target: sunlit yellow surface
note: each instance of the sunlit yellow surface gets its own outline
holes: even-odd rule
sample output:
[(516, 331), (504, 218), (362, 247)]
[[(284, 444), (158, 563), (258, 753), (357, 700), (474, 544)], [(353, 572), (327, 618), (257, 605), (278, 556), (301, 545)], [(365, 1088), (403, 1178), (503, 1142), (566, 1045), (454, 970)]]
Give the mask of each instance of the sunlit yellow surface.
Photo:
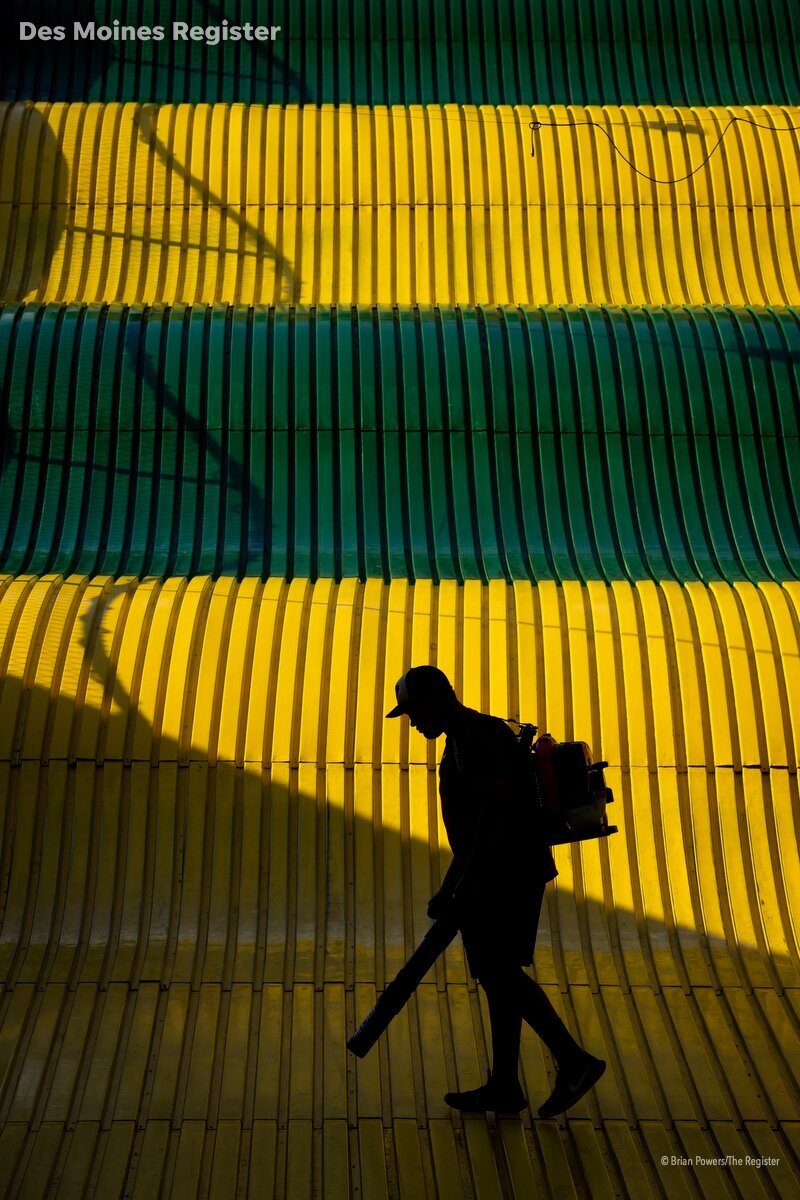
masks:
[[(797, 851), (789, 805), (797, 790), (797, 596), (779, 585), (573, 584), (383, 583), (153, 579), (3, 577), (0, 611), (4, 681), (0, 703), (0, 759), (19, 773), (39, 761), (55, 769), (100, 771), (106, 797), (110, 771), (127, 770), (131, 843), (124, 878), (141, 855), (151, 855), (152, 887), (170, 888), (175, 815), (158, 819), (155, 844), (146, 850), (135, 794), (141, 780), (143, 803), (162, 808), (149, 776), (206, 794), (214, 765), (227, 767), (214, 793), (215, 851), (225, 855), (214, 881), (231, 877), (231, 840), (251, 854), (268, 852), (275, 937), (285, 937), (287, 887), (302, 900), (296, 916), (312, 939), (320, 935), (315, 896), (324, 876), (331, 897), (344, 888), (343, 860), (322, 833), (339, 809), (355, 825), (356, 909), (371, 928), (376, 904), (388, 906), (387, 953), (402, 958), (402, 937), (411, 879), (415, 928), (431, 885), (429, 846), (447, 847), (438, 812), (435, 767), (442, 746), (427, 743), (403, 721), (386, 720), (396, 678), (412, 662), (438, 661), (467, 704), (501, 716), (533, 721), (561, 740), (582, 739), (607, 760), (616, 802), (608, 813), (621, 832), (606, 843), (558, 849), (558, 891), (567, 907), (559, 941), (584, 971), (574, 898), (597, 904), (613, 920), (620, 907), (671, 929), (692, 947), (689, 962), (702, 964), (698, 936), (756, 946), (762, 936), (785, 954), (789, 914), (797, 912), (797, 886), (786, 866)], [(258, 818), (243, 799), (277, 787), (290, 806), (274, 804), (269, 845), (258, 851)], [(373, 847), (382, 835), (398, 852), (378, 888)], [(209, 926), (209, 941), (224, 940), (229, 893), (213, 884), (220, 919)], [(117, 817), (101, 831), (100, 861), (108, 872), (118, 836)], [(47, 841), (43, 872), (58, 875), (63, 846)], [(608, 931), (604, 921), (591, 933), (593, 947), (610, 963)], [(185, 831), (187, 853), (204, 855), (204, 837), (189, 821)], [(298, 816), (290, 857), (273, 849), (289, 836), (288, 811)], [(666, 944), (657, 969), (674, 978), (673, 951)], [(246, 859), (235, 869), (242, 889), (253, 888)], [(184, 890), (202, 869), (199, 861), (184, 873)], [(402, 853), (411, 853), (409, 880), (403, 878)], [(332, 936), (337, 926), (335, 902), (327, 911)], [(30, 882), (24, 869), (15, 881), (26, 893)]]
[[(790, 107), (719, 108), (412, 105), (405, 107), (82, 104), (0, 104), (0, 294), (3, 299), (187, 303), (354, 304), (598, 303), (625, 304), (799, 304), (800, 268), (797, 257), (800, 135), (784, 128), (800, 125), (800, 111)], [(531, 157), (530, 120), (542, 121)]]

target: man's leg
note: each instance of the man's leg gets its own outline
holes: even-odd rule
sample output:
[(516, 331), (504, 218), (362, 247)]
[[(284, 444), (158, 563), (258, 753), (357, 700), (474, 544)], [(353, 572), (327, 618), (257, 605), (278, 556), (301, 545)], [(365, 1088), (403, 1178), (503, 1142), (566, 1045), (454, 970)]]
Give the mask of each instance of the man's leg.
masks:
[(489, 1010), (493, 1057), (491, 1073), (492, 1083), (502, 1091), (519, 1089), (518, 1068), (521, 1036), (522, 1016), (519, 987), (515, 986), (514, 969), (510, 968), (507, 972), (498, 972), (481, 978), (480, 982), (486, 993)]
[[(541, 986), (519, 966), (514, 977), (514, 986), (517, 992), (519, 1009), (524, 1020), (547, 1046), (559, 1066), (570, 1067), (585, 1057), (586, 1053), (573, 1038)], [(534, 942), (539, 923), (547, 883), (540, 882), (532, 896), (529, 907), (531, 915), (535, 914), (534, 925)]]
[(554, 1117), (570, 1108), (595, 1085), (605, 1071), (606, 1063), (585, 1050), (574, 1040), (539, 984), (520, 969), (519, 992), (522, 999), (522, 1015), (549, 1049), (557, 1063), (556, 1083), (550, 1096), (538, 1109), (538, 1116), (545, 1118)]
[(452, 1106), (467, 1111), (518, 1111), (526, 1105), (520, 1085), (518, 1071), (522, 1019), (530, 1025), (552, 1053), (558, 1065), (558, 1081), (552, 1097), (539, 1109), (540, 1116), (553, 1115), (574, 1103), (594, 1083), (605, 1068), (605, 1063), (586, 1052), (572, 1037), (542, 988), (518, 964), (497, 964), (479, 974), (478, 979), (487, 996), (492, 1040), (492, 1067), (487, 1085), (472, 1091), (446, 1094), (445, 1101)]
[(571, 1035), (541, 986), (527, 975), (521, 967), (515, 964), (483, 973), (479, 981), (487, 994), (493, 1045), (493, 1059), (492, 1078), (502, 1084), (515, 1084), (518, 1080), (518, 1064), (522, 1019), (526, 1021), (546, 1045), (559, 1065), (568, 1065), (581, 1059), (585, 1052)]
[(521, 1016), (547, 1046), (559, 1066), (568, 1065), (581, 1059), (585, 1052), (572, 1036), (550, 1001), (542, 987), (519, 967), (515, 979), (515, 986)]
[(540, 985), (529, 977), (520, 966), (516, 966), (484, 974), (480, 980), (486, 991), (489, 1007), (493, 1046), (493, 1065), (489, 1082), (483, 1092), (487, 1100), (483, 1107), (517, 1109), (516, 1099), (523, 1100), (518, 1075), (521, 1022), (523, 1018), (530, 1025), (552, 1053), (557, 1063), (557, 1078), (552, 1094), (537, 1110), (540, 1117), (551, 1117), (572, 1107), (599, 1079), (605, 1070), (606, 1064), (580, 1047), (569, 1032)]
[(520, 968), (514, 964), (498, 964), (484, 970), (477, 977), (486, 994), (489, 1010), (492, 1044), (492, 1066), (487, 1084), (471, 1091), (447, 1094), (444, 1099), (448, 1104), (463, 1111), (519, 1111), (526, 1106), (526, 1100), (519, 1082), (518, 1068), (522, 1021), (520, 1006), (521, 993), (514, 977)]

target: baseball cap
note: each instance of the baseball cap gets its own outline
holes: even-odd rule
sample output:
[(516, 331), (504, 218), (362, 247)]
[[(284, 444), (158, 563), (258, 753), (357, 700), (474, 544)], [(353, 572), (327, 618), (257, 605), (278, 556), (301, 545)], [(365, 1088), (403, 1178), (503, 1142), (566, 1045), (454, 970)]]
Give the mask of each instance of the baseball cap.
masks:
[(392, 718), (406, 714), (415, 704), (425, 700), (434, 694), (449, 695), (454, 694), (454, 689), (444, 672), (433, 666), (426, 665), (411, 668), (397, 681), (395, 688), (397, 704), (385, 717)]

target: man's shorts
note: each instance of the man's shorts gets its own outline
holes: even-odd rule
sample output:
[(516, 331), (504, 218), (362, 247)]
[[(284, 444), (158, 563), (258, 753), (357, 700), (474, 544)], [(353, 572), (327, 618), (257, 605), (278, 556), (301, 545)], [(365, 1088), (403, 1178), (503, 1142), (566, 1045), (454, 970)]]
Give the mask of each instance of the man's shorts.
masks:
[(532, 962), (546, 883), (542, 882), (531, 887), (523, 899), (514, 902), (498, 903), (491, 901), (466, 913), (459, 926), (471, 976), (476, 979), (494, 969), (517, 965), (528, 965)]

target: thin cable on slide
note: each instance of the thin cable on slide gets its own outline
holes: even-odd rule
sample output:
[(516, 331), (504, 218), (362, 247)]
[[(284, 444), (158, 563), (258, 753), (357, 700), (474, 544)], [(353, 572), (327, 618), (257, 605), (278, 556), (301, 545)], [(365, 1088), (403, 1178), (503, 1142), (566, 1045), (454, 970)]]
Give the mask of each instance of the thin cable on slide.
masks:
[(590, 120), (566, 122), (554, 122), (532, 121), (528, 124), (531, 131), (531, 157), (535, 157), (534, 133), (542, 127), (558, 127), (573, 128), (581, 125), (590, 126), (597, 129), (605, 135), (618, 155), (638, 174), (649, 181), (659, 184), (675, 184), (690, 178), (706, 165), (721, 143), (729, 128), (736, 122), (748, 124), (777, 133), (783, 132), (800, 131), (800, 126), (775, 126), (763, 124), (746, 117), (733, 116), (729, 120), (713, 147), (702, 161), (691, 171), (684, 176), (673, 179), (659, 179), (642, 171), (622, 152), (606, 129), (602, 125)]

